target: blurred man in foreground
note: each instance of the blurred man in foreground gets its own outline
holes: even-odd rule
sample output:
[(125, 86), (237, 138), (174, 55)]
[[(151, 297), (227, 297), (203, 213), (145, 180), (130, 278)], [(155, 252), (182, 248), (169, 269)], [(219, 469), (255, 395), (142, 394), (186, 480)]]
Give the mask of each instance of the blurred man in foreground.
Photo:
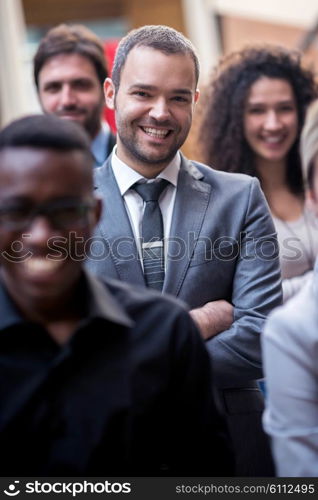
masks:
[(102, 202), (93, 196), (91, 157), (88, 137), (78, 126), (51, 116), (40, 115), (21, 119), (11, 124), (0, 133), (0, 239), (1, 243), (0, 318), (1, 351), (0, 358), (0, 466), (2, 475), (142, 475), (232, 475), (232, 461), (223, 432), (223, 424), (213, 400), (209, 359), (198, 333), (189, 315), (177, 301), (162, 297), (157, 293), (113, 281), (100, 282), (82, 269), (82, 262), (93, 241), (89, 239), (100, 214)]

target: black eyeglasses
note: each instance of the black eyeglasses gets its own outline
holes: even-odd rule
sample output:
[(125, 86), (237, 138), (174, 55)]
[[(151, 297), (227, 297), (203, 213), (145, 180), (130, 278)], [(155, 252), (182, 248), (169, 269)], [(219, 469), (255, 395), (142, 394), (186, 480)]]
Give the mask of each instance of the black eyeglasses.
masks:
[(86, 201), (75, 199), (68, 199), (66, 200), (59, 200), (46, 203), (36, 206), (25, 204), (19, 204), (6, 207), (0, 207), (0, 226), (13, 230), (23, 230), (28, 228), (36, 216), (41, 215), (45, 216), (49, 221), (53, 228), (59, 230), (71, 230), (75, 226), (84, 226), (88, 220), (88, 215), (91, 210), (95, 208), (96, 204), (96, 200)]

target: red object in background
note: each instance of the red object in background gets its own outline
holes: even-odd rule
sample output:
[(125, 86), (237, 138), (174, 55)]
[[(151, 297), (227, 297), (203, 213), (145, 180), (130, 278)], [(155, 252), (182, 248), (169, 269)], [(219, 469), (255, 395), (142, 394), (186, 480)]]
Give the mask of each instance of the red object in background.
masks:
[[(118, 44), (120, 40), (118, 39), (110, 39), (112, 40), (107, 40), (104, 44), (105, 55), (108, 67), (109, 77), (111, 74), (111, 72), (113, 64), (115, 54)], [(113, 132), (116, 133), (116, 127), (115, 120), (114, 111), (109, 109), (105, 106), (104, 111), (104, 117)]]

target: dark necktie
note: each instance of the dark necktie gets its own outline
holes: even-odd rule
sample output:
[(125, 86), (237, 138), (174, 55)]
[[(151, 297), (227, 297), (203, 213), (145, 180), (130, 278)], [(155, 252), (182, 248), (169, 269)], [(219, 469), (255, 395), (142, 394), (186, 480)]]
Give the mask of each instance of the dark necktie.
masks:
[(162, 192), (169, 183), (169, 182), (161, 178), (158, 182), (135, 184), (133, 188), (142, 198), (145, 203), (145, 207), (142, 222), (142, 255), (144, 270), (144, 275), (147, 286), (158, 290), (162, 290), (164, 278), (164, 238), (162, 214), (159, 205), (158, 200)]

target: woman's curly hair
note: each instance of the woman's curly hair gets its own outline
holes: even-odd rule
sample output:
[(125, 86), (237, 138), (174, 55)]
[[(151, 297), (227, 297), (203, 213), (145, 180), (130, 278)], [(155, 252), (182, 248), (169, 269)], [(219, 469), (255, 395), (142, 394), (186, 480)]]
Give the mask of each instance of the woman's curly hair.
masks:
[(266, 45), (259, 47), (249, 47), (224, 57), (214, 71), (212, 77), (203, 94), (202, 103), (203, 116), (199, 130), (199, 143), (205, 162), (220, 170), (245, 173), (253, 176), (257, 175), (254, 162), (254, 155), (244, 136), (243, 120), (245, 103), (250, 88), (255, 81), (262, 77), (276, 78), (283, 79), (289, 82), (294, 92), (298, 112), (299, 128), (298, 136), (288, 155), (288, 164), (286, 181), (291, 191), (297, 194), (303, 192), (303, 187), (299, 149), (299, 137), (304, 121), (307, 106), (318, 96), (318, 88), (315, 82), (313, 72), (302, 67), (300, 53), (279, 47)]

